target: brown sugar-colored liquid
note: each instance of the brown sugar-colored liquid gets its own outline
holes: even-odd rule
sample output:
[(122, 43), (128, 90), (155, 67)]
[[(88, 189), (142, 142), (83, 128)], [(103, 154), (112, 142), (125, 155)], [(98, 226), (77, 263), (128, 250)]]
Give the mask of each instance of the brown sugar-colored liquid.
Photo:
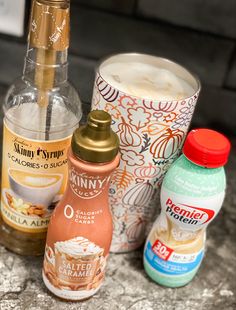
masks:
[(8, 249), (18, 254), (23, 255), (33, 255), (38, 256), (43, 254), (44, 252), (46, 237), (47, 233), (46, 232), (31, 234), (19, 231), (20, 230), (15, 229), (8, 225), (3, 221), (1, 215), (0, 218), (0, 243)]
[[(0, 214), (0, 243), (8, 249), (18, 254), (23, 255), (33, 255), (37, 256), (41, 255), (44, 251), (46, 239), (46, 232), (42, 233), (34, 234), (33, 237), (27, 233), (22, 232), (15, 229), (5, 223), (2, 218), (1, 213)], [(1, 181), (1, 176), (0, 178), (0, 183)]]

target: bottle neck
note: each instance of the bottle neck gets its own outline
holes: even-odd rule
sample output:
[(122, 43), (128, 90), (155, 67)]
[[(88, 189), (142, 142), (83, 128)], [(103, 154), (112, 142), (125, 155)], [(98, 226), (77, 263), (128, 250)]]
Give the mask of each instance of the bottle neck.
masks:
[(52, 89), (67, 81), (68, 77), (68, 64), (67, 60), (68, 56), (68, 48), (62, 51), (48, 50), (45, 49), (32, 47), (28, 45), (24, 66), (23, 75), (24, 80), (28, 81), (32, 85), (39, 89), (48, 90)]
[(59, 85), (67, 80), (67, 53), (69, 45), (70, 12), (69, 1), (65, 0), (58, 1), (42, 0), (34, 0), (32, 3), (27, 52), (25, 60), (24, 73), (24, 79), (28, 81), (36, 87), (41, 93), (45, 93), (51, 89)]

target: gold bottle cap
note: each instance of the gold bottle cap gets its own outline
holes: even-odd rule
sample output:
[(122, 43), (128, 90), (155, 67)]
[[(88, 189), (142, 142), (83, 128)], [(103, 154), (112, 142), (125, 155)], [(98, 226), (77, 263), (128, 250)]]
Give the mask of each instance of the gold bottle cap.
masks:
[(111, 116), (106, 112), (102, 110), (95, 110), (90, 112), (88, 116), (87, 124), (76, 129), (73, 135), (72, 140), (72, 150), (75, 156), (85, 161), (96, 163), (102, 163), (112, 161), (116, 156), (118, 152), (119, 146), (119, 139), (116, 133), (112, 131), (111, 126)]
[(69, 33), (70, 27), (69, 23), (70, 19), (69, 2), (68, 0), (33, 0), (32, 5), (28, 40), (31, 46), (47, 50), (62, 51), (69, 47)]

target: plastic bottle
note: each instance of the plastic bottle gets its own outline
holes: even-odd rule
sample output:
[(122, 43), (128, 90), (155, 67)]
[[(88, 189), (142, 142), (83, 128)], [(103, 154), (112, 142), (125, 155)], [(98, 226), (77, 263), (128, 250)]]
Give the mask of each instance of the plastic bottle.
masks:
[(222, 206), (225, 194), (226, 182), (225, 174), (223, 166), (226, 164), (230, 149), (230, 144), (227, 138), (221, 134), (215, 131), (206, 129), (198, 129), (191, 131), (188, 135), (183, 148), (183, 154), (173, 164), (168, 171), (163, 181), (161, 192), (161, 213), (154, 224), (152, 229), (147, 239), (144, 251), (144, 266), (147, 273), (154, 281), (162, 285), (170, 287), (178, 287), (183, 286), (190, 282), (197, 272), (204, 256), (206, 233), (206, 229), (208, 225), (215, 217)]
[(4, 120), (1, 209), (0, 224), (0, 242), (9, 249), (23, 255), (42, 255), (44, 252), (47, 228), (52, 210), (64, 192), (67, 180), (67, 151), (70, 145), (72, 133), (78, 126), (81, 115), (81, 104), (77, 93), (67, 80), (67, 73), (68, 69), (67, 54), (69, 43), (69, 0), (34, 0), (32, 4), (31, 17), (28, 44), (23, 75), (16, 80), (9, 90), (4, 103)]
[(90, 297), (97, 292), (103, 282), (106, 262), (108, 255), (112, 238), (112, 219), (108, 202), (108, 197), (109, 181), (112, 173), (119, 164), (119, 157), (118, 153), (119, 141), (117, 136), (111, 129), (111, 118), (109, 114), (103, 111), (96, 110), (89, 114), (87, 125), (81, 127), (75, 131), (72, 140), (72, 145), (68, 155), (69, 165), (69, 180), (65, 194), (54, 211), (49, 225), (45, 253), (43, 273), (43, 279), (45, 284), (50, 291), (57, 296), (67, 300), (82, 300)]

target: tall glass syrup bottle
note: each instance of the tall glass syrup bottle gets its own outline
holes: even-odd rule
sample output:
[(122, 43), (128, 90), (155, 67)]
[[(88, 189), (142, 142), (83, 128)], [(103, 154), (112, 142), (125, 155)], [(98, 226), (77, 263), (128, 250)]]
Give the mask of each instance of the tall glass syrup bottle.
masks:
[(69, 0), (33, 0), (32, 7), (28, 43), (23, 76), (15, 81), (9, 90), (4, 103), (4, 124), (1, 201), (0, 236), (0, 242), (9, 249), (17, 253), (25, 255), (42, 255), (44, 250), (47, 228), (52, 211), (64, 192), (67, 179), (67, 153), (71, 140), (71, 136), (81, 117), (81, 104), (77, 93), (67, 80), (67, 71), (68, 67), (67, 54), (69, 43)]

